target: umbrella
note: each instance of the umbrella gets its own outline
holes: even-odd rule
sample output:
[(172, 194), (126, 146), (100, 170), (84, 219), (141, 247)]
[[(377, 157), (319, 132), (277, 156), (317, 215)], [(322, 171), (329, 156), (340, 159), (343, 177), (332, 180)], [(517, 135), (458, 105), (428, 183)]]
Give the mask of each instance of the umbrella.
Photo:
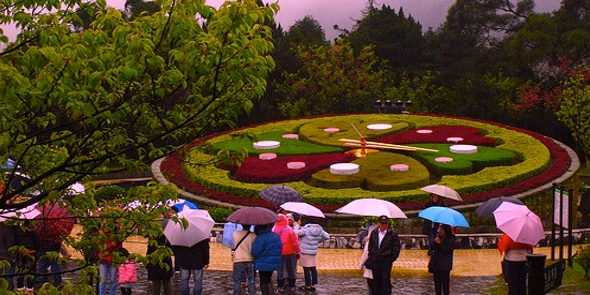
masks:
[(82, 194), (85, 192), (85, 188), (84, 185), (79, 182), (76, 182), (68, 187), (66, 190), (66, 194), (71, 195), (75, 195)]
[(516, 242), (531, 245), (536, 245), (539, 241), (545, 237), (545, 234), (541, 219), (527, 207), (523, 205), (519, 205), (507, 202), (503, 202), (493, 213), (496, 220), (496, 226), (503, 232)]
[(281, 205), (279, 206), (282, 208), (289, 211), (297, 213), (302, 215), (309, 216), (325, 218), (325, 216), (321, 210), (309, 204), (302, 202), (288, 202)]
[(186, 207), (194, 210), (198, 209), (198, 206), (195, 204), (187, 200), (180, 198), (179, 198), (175, 201), (169, 201), (169, 205), (177, 209), (177, 212), (181, 212)]
[(501, 197), (497, 197), (491, 198), (489, 199), (477, 208), (476, 207), (475, 213), (482, 217), (493, 217), (493, 212), (504, 202), (509, 202), (515, 204), (524, 205), (524, 203), (518, 199), (511, 197), (499, 196)]
[(235, 211), (230, 215), (226, 219), (227, 221), (241, 224), (256, 225), (268, 224), (280, 221), (280, 219), (277, 214), (269, 209), (261, 207), (244, 207)]
[(27, 207), (14, 211), (6, 210), (0, 210), (0, 222), (5, 221), (5, 220), (10, 218), (27, 219), (32, 219), (38, 216), (42, 212), (37, 208), (37, 204), (35, 202), (35, 204), (27, 206)]
[(334, 212), (341, 213), (345, 213), (354, 215), (367, 216), (379, 216), (384, 215), (390, 218), (408, 218), (404, 213), (399, 207), (392, 203), (381, 199), (371, 198), (364, 198), (362, 199), (357, 199), (338, 209)]
[(68, 209), (57, 204), (53, 204), (51, 205), (46, 205), (38, 209), (41, 213), (37, 218), (37, 234), (39, 243), (46, 245), (61, 243), (64, 238), (68, 236), (73, 230), (75, 221)]
[(270, 186), (259, 192), (261, 198), (271, 203), (278, 205), (288, 202), (303, 202), (303, 196), (296, 190), (290, 187), (286, 186)]
[(184, 229), (181, 222), (168, 221), (164, 229), (164, 234), (169, 241), (171, 245), (190, 247), (201, 241), (209, 238), (215, 222), (206, 210), (201, 210), (198, 209), (194, 210), (185, 210), (182, 212), (176, 213), (179, 219), (185, 218), (188, 223), (188, 227)]
[(424, 187), (420, 188), (420, 190), (431, 193), (450, 199), (459, 201), (463, 201), (460, 195), (454, 190), (446, 186), (440, 185), (431, 185)]
[(419, 212), (418, 216), (425, 219), (435, 222), (449, 225), (457, 227), (470, 227), (465, 217), (458, 211), (451, 208), (438, 206), (433, 206), (425, 209)]

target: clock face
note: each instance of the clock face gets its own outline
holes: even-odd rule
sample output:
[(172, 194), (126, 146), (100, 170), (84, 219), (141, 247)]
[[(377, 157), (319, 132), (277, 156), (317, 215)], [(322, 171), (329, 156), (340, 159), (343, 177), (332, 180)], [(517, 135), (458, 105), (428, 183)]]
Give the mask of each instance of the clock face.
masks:
[[(459, 191), (463, 198), (462, 204), (480, 202), (508, 191), (516, 192), (515, 186), (528, 190), (527, 181), (534, 187), (551, 182), (550, 175), (540, 179), (534, 179), (544, 172), (558, 177), (570, 167), (555, 167), (555, 149), (560, 149), (559, 145), (546, 146), (552, 141), (531, 132), (520, 132), (508, 126), (463, 119), (412, 115), (350, 115), (275, 122), (239, 130), (256, 135), (256, 139), (231, 137), (231, 132), (196, 141), (193, 146), (206, 142), (212, 146), (209, 153), (193, 151), (187, 154), (185, 161), (189, 163), (213, 159), (220, 150), (235, 152), (244, 150), (248, 153), (239, 166), (228, 167), (224, 166), (208, 167), (197, 173), (188, 164), (183, 167), (185, 188), (212, 192), (228, 203), (265, 204), (256, 194), (267, 186), (279, 184), (293, 187), (303, 195), (306, 202), (330, 211), (354, 199), (372, 197), (385, 199), (400, 205), (402, 209), (422, 208), (429, 195), (419, 188), (432, 184), (443, 184)], [(565, 162), (571, 161), (568, 156)]]

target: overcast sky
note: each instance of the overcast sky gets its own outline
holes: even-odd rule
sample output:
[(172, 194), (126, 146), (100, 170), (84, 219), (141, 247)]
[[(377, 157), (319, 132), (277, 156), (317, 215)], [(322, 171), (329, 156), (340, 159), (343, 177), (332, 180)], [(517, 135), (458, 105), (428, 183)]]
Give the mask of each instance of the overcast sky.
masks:
[[(285, 31), (298, 20), (302, 19), (307, 15), (311, 15), (318, 21), (325, 31), (328, 40), (335, 38), (339, 33), (333, 30), (334, 24), (344, 29), (351, 29), (356, 20), (360, 19), (362, 15), (362, 11), (367, 4), (367, 0), (279, 0), (280, 10), (276, 17), (276, 21), (281, 24)], [(422, 24), (424, 30), (430, 27), (436, 27), (445, 21), (448, 8), (456, 1), (454, 0), (375, 0), (375, 6), (380, 7), (385, 4), (398, 11), (401, 6), (407, 16), (412, 15), (414, 19)], [(560, 4), (560, 0), (536, 0), (536, 12), (551, 12), (558, 9)], [(126, 0), (107, 0), (107, 3), (111, 6), (122, 9)], [(207, 4), (217, 7), (225, 0), (207, 0)], [(9, 37), (13, 38), (14, 34), (13, 30), (3, 27)], [(266, 3), (271, 2), (276, 2), (273, 0), (262, 0)]]

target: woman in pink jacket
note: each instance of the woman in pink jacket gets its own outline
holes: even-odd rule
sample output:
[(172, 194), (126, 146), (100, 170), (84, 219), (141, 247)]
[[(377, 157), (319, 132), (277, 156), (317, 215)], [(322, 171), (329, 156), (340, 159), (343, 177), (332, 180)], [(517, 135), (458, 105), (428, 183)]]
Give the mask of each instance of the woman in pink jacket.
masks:
[(132, 295), (132, 288), (134, 288), (137, 282), (137, 277), (136, 260), (128, 258), (130, 254), (124, 247), (118, 251), (124, 256), (127, 257), (125, 263), (121, 264), (118, 269), (119, 275), (118, 281), (121, 292), (122, 295)]
[(279, 235), (282, 243), (281, 263), (281, 267), (278, 272), (277, 278), (278, 286), (277, 294), (283, 294), (285, 286), (285, 282), (287, 282), (291, 292), (295, 292), (297, 288), (296, 285), (296, 274), (297, 260), (300, 254), (300, 248), (297, 234), (293, 230), (289, 225), (286, 216), (282, 214), (279, 214), (280, 221), (275, 223), (273, 231)]

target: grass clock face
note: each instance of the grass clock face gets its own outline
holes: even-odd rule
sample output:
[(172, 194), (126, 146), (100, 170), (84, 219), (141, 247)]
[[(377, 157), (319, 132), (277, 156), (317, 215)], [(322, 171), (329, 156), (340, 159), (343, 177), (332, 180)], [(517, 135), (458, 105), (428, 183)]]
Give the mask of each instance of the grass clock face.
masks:
[[(454, 118), (412, 115), (348, 115), (273, 122), (235, 131), (256, 134), (256, 140), (231, 137), (231, 132), (194, 141), (193, 146), (207, 142), (213, 147), (210, 155), (191, 150), (185, 157), (188, 163), (213, 158), (216, 152), (223, 150), (237, 151), (246, 150), (248, 155), (239, 167), (210, 167), (200, 173), (189, 165), (173, 168), (185, 178), (179, 186), (189, 190), (214, 192), (227, 202), (252, 204), (261, 201), (256, 193), (271, 185), (282, 184), (295, 188), (304, 196), (305, 201), (330, 211), (357, 198), (376, 197), (400, 204), (403, 209), (421, 208), (429, 195), (418, 188), (436, 183), (446, 185), (460, 192), (465, 203), (481, 202), (500, 193), (507, 194), (516, 185), (524, 189), (528, 186), (537, 186), (563, 174), (564, 167), (556, 167), (552, 163), (572, 161), (558, 152), (559, 146), (537, 134), (493, 123)], [(535, 180), (540, 175), (545, 178)], [(555, 161), (561, 155), (563, 159)]]

